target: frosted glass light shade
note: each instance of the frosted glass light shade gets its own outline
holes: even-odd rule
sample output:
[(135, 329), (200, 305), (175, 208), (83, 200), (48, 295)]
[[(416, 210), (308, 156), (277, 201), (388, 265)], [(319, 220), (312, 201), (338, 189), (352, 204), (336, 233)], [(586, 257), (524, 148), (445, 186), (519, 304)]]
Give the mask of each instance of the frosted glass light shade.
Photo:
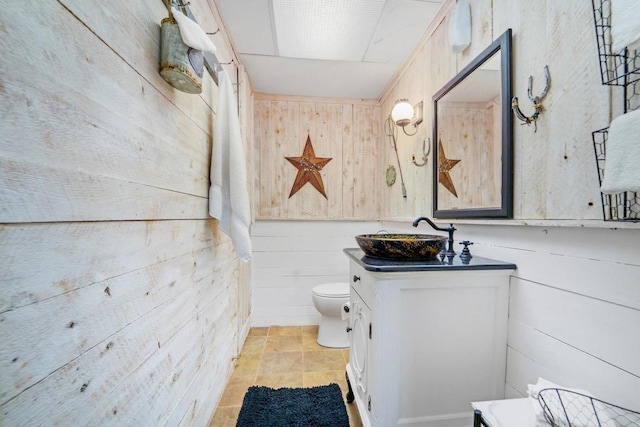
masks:
[(399, 126), (404, 126), (408, 125), (411, 121), (414, 115), (414, 110), (412, 105), (405, 99), (400, 99), (402, 100), (397, 101), (393, 108), (391, 113), (391, 117), (395, 124)]

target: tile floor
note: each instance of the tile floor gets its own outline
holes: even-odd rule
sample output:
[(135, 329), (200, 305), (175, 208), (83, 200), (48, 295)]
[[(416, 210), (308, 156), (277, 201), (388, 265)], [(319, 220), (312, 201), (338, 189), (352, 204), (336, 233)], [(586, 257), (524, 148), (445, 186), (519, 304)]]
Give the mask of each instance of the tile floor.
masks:
[[(347, 390), (345, 375), (345, 368), (349, 356), (348, 349), (333, 349), (320, 346), (316, 342), (318, 326), (274, 326), (261, 328), (251, 328), (236, 366), (214, 415), (210, 421), (209, 427), (235, 427), (244, 395), (251, 385), (261, 385), (275, 388), (288, 387), (308, 387), (328, 384), (332, 382), (339, 384), (343, 392), (343, 400)], [(351, 427), (362, 427), (355, 403), (349, 404), (345, 402), (349, 416)]]

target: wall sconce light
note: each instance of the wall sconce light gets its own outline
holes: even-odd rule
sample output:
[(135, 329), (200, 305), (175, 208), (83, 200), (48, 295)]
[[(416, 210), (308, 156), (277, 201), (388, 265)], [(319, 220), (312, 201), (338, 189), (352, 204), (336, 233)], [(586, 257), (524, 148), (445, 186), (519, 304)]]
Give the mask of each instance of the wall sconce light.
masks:
[[(417, 132), (417, 127), (423, 120), (423, 102), (421, 101), (413, 107), (406, 99), (399, 99), (395, 104), (389, 117), (385, 122), (385, 134), (390, 137), (392, 141), (392, 145), (398, 162), (398, 168), (400, 175), (402, 194), (404, 198), (408, 198), (405, 185), (399, 156), (397, 148), (397, 143), (396, 138), (397, 130), (395, 126), (402, 127), (404, 133), (409, 136), (414, 136)], [(408, 133), (405, 127), (411, 124), (414, 126), (415, 130), (413, 133)], [(414, 164), (421, 166), (415, 162), (415, 155), (414, 158)]]
[[(397, 126), (402, 127), (404, 133), (409, 136), (412, 136), (416, 134), (418, 125), (423, 122), (423, 102), (421, 101), (413, 106), (409, 103), (407, 99), (399, 99), (395, 104), (392, 110), (391, 115), (392, 120)], [(408, 133), (406, 129), (407, 125), (412, 125), (416, 130), (412, 133)]]

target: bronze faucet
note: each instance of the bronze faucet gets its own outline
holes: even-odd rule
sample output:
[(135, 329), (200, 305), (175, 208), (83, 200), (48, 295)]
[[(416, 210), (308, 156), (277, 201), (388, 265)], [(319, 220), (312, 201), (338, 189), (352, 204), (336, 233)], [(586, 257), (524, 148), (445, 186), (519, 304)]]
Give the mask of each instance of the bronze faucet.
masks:
[(453, 235), (456, 228), (451, 223), (449, 227), (443, 228), (439, 227), (428, 218), (426, 217), (420, 217), (413, 221), (412, 225), (416, 228), (421, 221), (426, 221), (430, 226), (436, 230), (448, 232), (448, 242), (447, 249), (445, 253), (446, 257), (452, 257), (457, 254), (453, 248)]

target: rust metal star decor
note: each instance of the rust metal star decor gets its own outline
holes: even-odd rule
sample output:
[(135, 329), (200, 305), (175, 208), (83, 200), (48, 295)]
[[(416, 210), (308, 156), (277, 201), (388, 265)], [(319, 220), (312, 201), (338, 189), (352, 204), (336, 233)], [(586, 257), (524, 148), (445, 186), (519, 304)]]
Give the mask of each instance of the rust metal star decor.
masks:
[(462, 160), (447, 159), (441, 141), (438, 145), (438, 181), (457, 198), (457, 193), (449, 172), (452, 168), (458, 164)]
[(311, 141), (309, 135), (308, 137), (301, 157), (284, 157), (299, 170), (291, 190), (289, 197), (290, 198), (303, 187), (306, 183), (310, 183), (315, 188), (327, 199), (320, 171), (333, 158), (322, 158), (316, 157)]

